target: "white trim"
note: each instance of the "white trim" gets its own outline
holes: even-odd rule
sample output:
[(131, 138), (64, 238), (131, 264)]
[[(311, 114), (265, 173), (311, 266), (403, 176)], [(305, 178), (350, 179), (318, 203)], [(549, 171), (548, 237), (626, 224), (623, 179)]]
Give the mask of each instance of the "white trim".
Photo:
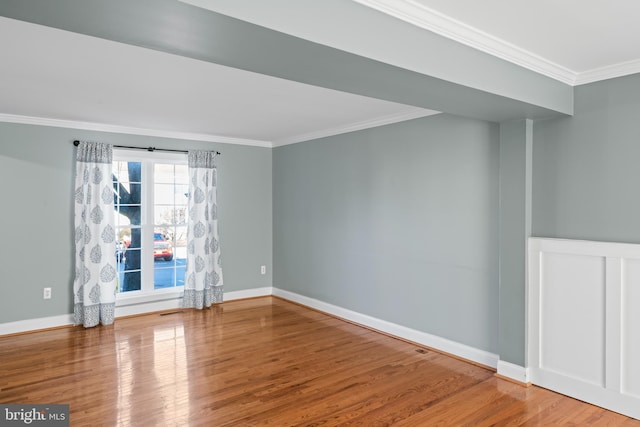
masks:
[[(498, 355), (410, 328), (379, 319), (295, 293), (271, 287), (263, 287), (229, 292), (224, 294), (224, 300), (228, 301), (273, 295), (326, 313), (370, 328), (468, 360), (495, 369), (499, 366)], [(0, 325), (0, 335), (32, 331), (36, 330), (69, 325), (73, 325), (73, 314), (5, 323)], [(116, 317), (135, 315), (164, 310), (181, 309), (182, 297), (137, 303), (133, 297), (129, 304), (122, 304), (121, 300), (117, 302)], [(521, 381), (518, 376), (501, 374)]]
[(125, 316), (139, 315), (149, 313), (160, 311), (176, 309), (177, 310), (182, 309), (182, 297), (178, 298), (168, 299), (163, 300), (146, 302), (137, 304), (121, 305), (117, 305), (115, 309), (115, 315), (116, 319)]
[(352, 0), (354, 1), (419, 27), (491, 55), (573, 86), (577, 76), (575, 72), (501, 39), (434, 10), (414, 0)]
[(94, 131), (126, 134), (178, 139), (221, 143), (228, 144), (253, 146), (271, 148), (272, 144), (268, 141), (237, 138), (206, 134), (141, 128), (97, 123), (27, 116), (7, 114), (0, 113), (0, 122), (4, 122), (55, 127), (88, 130)]
[(574, 71), (515, 45), (448, 16), (426, 6), (414, 0), (352, 0), (358, 3), (374, 9), (391, 16), (496, 57), (567, 84), (575, 86), (637, 73), (640, 72), (640, 59), (581, 72)]
[[(183, 291), (173, 292), (149, 294), (142, 296), (135, 296), (128, 298), (123, 298), (116, 301), (116, 318), (124, 316), (135, 315), (173, 309), (182, 309), (182, 301)], [(272, 287), (264, 287), (262, 288), (251, 289), (229, 292), (225, 292), (223, 297), (224, 301), (228, 301), (272, 295)]]
[[(169, 292), (152, 295), (147, 295), (143, 297), (139, 295), (133, 297), (116, 300), (115, 318), (126, 316), (136, 315), (174, 309), (182, 309), (182, 292)], [(24, 320), (4, 323), (0, 323), (0, 336), (17, 333), (22, 333), (58, 327), (73, 325), (74, 318), (73, 314), (65, 314), (56, 316)], [(259, 288), (228, 292), (224, 294), (224, 300), (228, 301), (272, 295), (272, 287)]]
[(418, 111), (404, 112), (358, 122), (338, 127), (288, 137), (273, 141), (243, 139), (204, 134), (149, 129), (85, 122), (6, 114), (0, 113), (0, 122), (56, 127), (115, 133), (179, 139), (261, 147), (270, 148), (331, 136), (377, 127), (433, 115), (440, 114), (439, 111), (421, 109)]
[(230, 301), (242, 299), (254, 298), (258, 297), (269, 296), (273, 294), (273, 287), (261, 287), (263, 288), (258, 288), (242, 290), (229, 292), (224, 294), (224, 301)]
[(640, 72), (640, 59), (630, 61), (590, 70), (585, 72), (579, 73), (576, 79), (575, 85), (581, 85), (618, 77), (634, 74)]
[[(626, 381), (636, 381), (637, 363), (637, 350), (630, 354), (628, 344), (636, 341), (630, 332), (635, 325), (628, 315), (629, 307), (635, 300), (625, 302), (624, 289), (636, 285), (638, 276), (637, 267), (629, 269), (640, 260), (640, 244), (541, 238), (529, 238), (528, 304), (529, 308), (527, 363), (532, 383), (640, 420), (640, 395), (625, 387)], [(585, 307), (598, 308), (586, 312)], [(575, 310), (571, 307), (584, 308)]]
[(164, 289), (145, 292), (143, 291), (122, 292), (116, 293), (116, 317), (118, 317), (117, 312), (119, 308), (136, 305), (143, 305), (149, 303), (153, 303), (161, 301), (174, 300), (182, 299), (183, 293), (183, 289), (182, 286), (179, 290), (173, 289)]
[(530, 378), (529, 369), (521, 366), (517, 365), (501, 360), (499, 360), (497, 366), (497, 374), (502, 376), (516, 381), (522, 383), (527, 384), (531, 382)]
[(306, 133), (280, 139), (273, 141), (273, 147), (277, 147), (316, 139), (352, 132), (381, 126), (429, 116), (441, 113), (433, 110), (422, 109), (417, 111), (403, 112), (368, 120), (358, 122), (342, 126), (319, 131)]
[(65, 326), (73, 324), (73, 314), (67, 314), (63, 315), (32, 319), (3, 323), (0, 324), (0, 336), (4, 335), (27, 332), (31, 331), (51, 328)]
[(347, 309), (288, 291), (273, 288), (273, 295), (335, 316), (385, 333), (453, 355), (491, 368), (496, 369), (498, 362), (498, 355), (430, 334), (363, 314)]

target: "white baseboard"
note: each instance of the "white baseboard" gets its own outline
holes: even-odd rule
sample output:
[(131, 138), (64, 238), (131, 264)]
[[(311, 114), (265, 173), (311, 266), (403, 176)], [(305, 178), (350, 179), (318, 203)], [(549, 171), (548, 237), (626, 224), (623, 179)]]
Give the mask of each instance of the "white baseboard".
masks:
[(504, 377), (509, 378), (518, 382), (522, 383), (527, 384), (531, 383), (529, 369), (524, 367), (500, 360), (497, 365), (497, 374)]
[(37, 330), (58, 327), (73, 324), (73, 314), (62, 315), (17, 321), (4, 323), (0, 324), (0, 336), (4, 335), (27, 332)]
[[(430, 334), (363, 314), (331, 304), (288, 291), (270, 287), (264, 287), (237, 291), (225, 292), (223, 300), (227, 301), (273, 295), (379, 331), (447, 353), (498, 370), (499, 374), (521, 382), (528, 382), (528, 375), (525, 368), (502, 361), (495, 354)], [(73, 324), (73, 314), (4, 323), (0, 325), (0, 335), (18, 333), (69, 325)], [(181, 308), (181, 297), (144, 303), (116, 306), (116, 318), (120, 317)]]
[(330, 314), (373, 329), (419, 344), (492, 368), (497, 369), (499, 359), (498, 355), (417, 330), (382, 320), (350, 310), (278, 288), (273, 288), (273, 295)]
[[(156, 296), (157, 300), (146, 302), (139, 302), (134, 298), (116, 301), (115, 318), (142, 314), (159, 311), (177, 309), (181, 309), (182, 297), (176, 297), (172, 295), (167, 298), (162, 300), (162, 296)], [(62, 315), (3, 323), (0, 323), (0, 336), (4, 335), (34, 331), (57, 327), (73, 325), (73, 314)], [(226, 301), (272, 295), (272, 287), (259, 288), (227, 292), (224, 293), (224, 300)]]
[(241, 299), (253, 298), (272, 295), (273, 291), (273, 287), (265, 287), (261, 288), (249, 289), (244, 290), (228, 292), (224, 292), (224, 300), (229, 301)]

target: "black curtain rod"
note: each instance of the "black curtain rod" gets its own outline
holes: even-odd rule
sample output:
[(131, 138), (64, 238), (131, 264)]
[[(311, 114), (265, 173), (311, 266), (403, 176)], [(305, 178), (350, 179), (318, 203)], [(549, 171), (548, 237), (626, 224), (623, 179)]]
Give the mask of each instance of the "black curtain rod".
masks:
[[(167, 149), (151, 147), (141, 147), (129, 146), (117, 145), (113, 145), (114, 148), (136, 149), (141, 150), (145, 150), (151, 152), (157, 151), (168, 152), (187, 153), (189, 152), (185, 150)], [(74, 140), (73, 142), (74, 146), (78, 146), (80, 142), (79, 140)], [(221, 153), (217, 151), (214, 152), (218, 155), (222, 154)]]

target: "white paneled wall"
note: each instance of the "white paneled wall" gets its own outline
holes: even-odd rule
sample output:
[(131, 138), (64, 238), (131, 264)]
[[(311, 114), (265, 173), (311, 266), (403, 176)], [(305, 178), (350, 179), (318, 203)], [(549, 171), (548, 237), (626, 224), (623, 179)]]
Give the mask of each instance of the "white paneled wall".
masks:
[(627, 259), (624, 263), (622, 286), (621, 292), (622, 298), (622, 308), (621, 319), (623, 327), (621, 331), (622, 339), (621, 369), (623, 374), (621, 386), (622, 392), (640, 399), (640, 280), (640, 259)]
[(640, 245), (601, 242), (533, 238), (529, 240), (528, 341), (528, 367), (533, 383), (624, 414), (640, 419)]

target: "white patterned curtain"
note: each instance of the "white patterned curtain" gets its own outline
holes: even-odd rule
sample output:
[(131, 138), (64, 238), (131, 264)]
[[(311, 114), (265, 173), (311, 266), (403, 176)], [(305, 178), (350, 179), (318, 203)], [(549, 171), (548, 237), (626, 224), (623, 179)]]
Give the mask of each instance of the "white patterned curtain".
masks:
[(77, 149), (75, 188), (75, 249), (74, 310), (74, 323), (90, 327), (95, 326), (101, 323), (105, 325), (113, 323), (114, 317), (116, 286), (115, 232), (114, 221), (112, 171), (112, 146), (108, 144), (89, 142), (80, 142)]
[(217, 153), (209, 151), (189, 151), (188, 160), (190, 182), (188, 207), (189, 211), (186, 276), (183, 303), (184, 307), (201, 309), (223, 301), (223, 282), (217, 220), (217, 197), (216, 193), (217, 179), (216, 159)]

